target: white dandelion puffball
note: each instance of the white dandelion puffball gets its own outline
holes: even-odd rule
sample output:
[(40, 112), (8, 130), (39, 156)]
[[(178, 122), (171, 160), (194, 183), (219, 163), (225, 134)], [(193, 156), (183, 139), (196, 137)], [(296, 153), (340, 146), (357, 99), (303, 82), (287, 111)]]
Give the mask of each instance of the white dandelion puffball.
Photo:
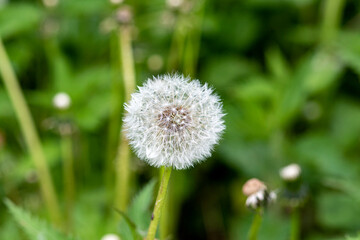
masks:
[(152, 166), (158, 167), (162, 166), (173, 167), (176, 169), (183, 169), (188, 168), (210, 156), (212, 149), (217, 142), (225, 128), (222, 110), (222, 104), (219, 98), (207, 84), (203, 85), (197, 80), (190, 81), (190, 78), (179, 75), (164, 75), (147, 80), (143, 87), (139, 87), (137, 92), (132, 94), (132, 97), (129, 103), (124, 105), (127, 113), (124, 119), (124, 125), (126, 134), (132, 147), (135, 151), (139, 158), (143, 159)]
[(57, 93), (53, 98), (53, 103), (54, 107), (61, 110), (65, 110), (69, 108), (71, 103), (71, 99), (69, 95), (67, 93), (61, 92), (59, 93)]
[(297, 164), (293, 163), (285, 167), (280, 170), (280, 174), (281, 178), (287, 181), (292, 181), (298, 179), (301, 173), (301, 167)]

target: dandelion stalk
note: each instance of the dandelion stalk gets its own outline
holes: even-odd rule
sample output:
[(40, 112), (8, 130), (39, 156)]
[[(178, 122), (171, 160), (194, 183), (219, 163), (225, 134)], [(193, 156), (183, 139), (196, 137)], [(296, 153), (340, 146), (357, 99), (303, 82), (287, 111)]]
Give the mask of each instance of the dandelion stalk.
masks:
[(250, 240), (257, 240), (257, 238), (260, 226), (261, 226), (262, 218), (262, 210), (258, 208), (253, 219), (253, 221), (249, 231), (248, 238)]
[[(123, 135), (120, 131), (120, 139), (117, 156), (116, 163), (117, 161), (116, 188), (116, 207), (121, 210), (125, 210), (128, 202), (129, 196), (130, 163), (129, 161), (130, 155), (130, 151), (127, 139)], [(131, 43), (132, 42), (131, 35), (131, 26), (125, 25), (120, 27), (118, 35), (119, 35), (119, 41), (120, 49), (119, 55), (121, 59), (121, 66), (123, 75), (123, 79), (125, 90), (125, 99), (126, 101), (130, 99), (132, 93), (135, 89), (135, 73), (133, 55)]]
[(71, 226), (72, 215), (74, 202), (75, 190), (74, 164), (72, 145), (72, 140), (71, 136), (67, 135), (63, 135), (61, 138), (61, 146), (63, 158), (63, 173), (64, 183), (65, 195), (66, 211), (67, 227)]
[(298, 240), (299, 238), (300, 217), (299, 213), (299, 209), (300, 208), (296, 207), (292, 209), (291, 218), (291, 225), (290, 240)]
[(61, 225), (61, 216), (58, 201), (49, 169), (47, 165), (45, 155), (38, 135), (29, 109), (26, 102), (9, 59), (1, 39), (0, 40), (0, 71), (5, 85), (15, 110), (27, 146), (36, 168), (40, 183), (41, 192), (51, 219), (54, 224)]
[(159, 189), (155, 203), (154, 211), (153, 211), (150, 224), (147, 235), (146, 240), (152, 240), (154, 239), (156, 234), (157, 228), (161, 214), (162, 209), (164, 205), (166, 199), (166, 195), (169, 181), (172, 169), (172, 167), (164, 167), (164, 170), (163, 175), (161, 179), (161, 183)]
[(112, 75), (111, 86), (111, 111), (109, 119), (108, 139), (107, 148), (107, 156), (105, 166), (105, 182), (109, 196), (112, 200), (112, 196), (111, 195), (114, 187), (113, 182), (115, 174), (114, 167), (114, 160), (116, 156), (118, 141), (119, 143), (119, 135), (121, 119), (121, 109), (122, 103), (121, 94), (119, 94), (121, 91), (120, 71), (118, 61), (118, 36), (117, 32), (113, 33), (110, 39), (111, 43), (110, 49), (112, 49), (111, 54)]
[(342, 11), (344, 7), (345, 3), (345, 0), (327, 0), (324, 2), (323, 11), (323, 16), (321, 30), (321, 40), (323, 43), (327, 43), (332, 40), (336, 37), (337, 31), (338, 28), (341, 20), (342, 15)]

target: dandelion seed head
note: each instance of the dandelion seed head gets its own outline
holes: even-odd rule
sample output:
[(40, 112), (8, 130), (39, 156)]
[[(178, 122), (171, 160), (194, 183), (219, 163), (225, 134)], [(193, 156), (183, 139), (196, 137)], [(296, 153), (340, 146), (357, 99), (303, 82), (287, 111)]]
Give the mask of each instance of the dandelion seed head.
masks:
[(132, 95), (130, 102), (124, 106), (127, 112), (124, 121), (124, 127), (131, 146), (139, 157), (155, 167), (165, 166), (177, 169), (183, 169), (188, 168), (210, 156), (213, 148), (218, 141), (225, 127), (223, 119), (222, 104), (219, 98), (207, 84), (203, 85), (197, 80), (190, 81), (190, 79), (180, 75), (164, 75), (150, 79)]

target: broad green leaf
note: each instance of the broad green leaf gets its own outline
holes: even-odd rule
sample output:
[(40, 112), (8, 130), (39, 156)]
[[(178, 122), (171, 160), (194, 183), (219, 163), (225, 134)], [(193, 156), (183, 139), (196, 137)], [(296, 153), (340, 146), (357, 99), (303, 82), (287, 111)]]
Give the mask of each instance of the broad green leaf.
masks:
[(283, 54), (280, 50), (280, 49), (276, 47), (272, 47), (266, 51), (266, 56), (267, 66), (270, 71), (274, 76), (277, 80), (283, 81), (288, 77), (290, 73), (290, 69), (284, 55)]
[(309, 59), (307, 63), (307, 67), (305, 77), (303, 80), (304, 82), (304, 86), (307, 92), (311, 94), (315, 94), (326, 89), (336, 80), (337, 80), (343, 68), (343, 64), (333, 55), (324, 51), (318, 51)]
[(350, 237), (352, 236), (350, 236), (346, 237), (346, 240), (360, 240), (360, 234), (357, 236)]
[(333, 140), (326, 135), (321, 133), (315, 133), (304, 136), (298, 140), (295, 146), (296, 153), (298, 157), (308, 164), (317, 168), (319, 172), (328, 176), (332, 176), (341, 177), (348, 179), (353, 177), (357, 175), (358, 168), (353, 166), (350, 161), (346, 161), (344, 154), (334, 140)]
[(338, 43), (337, 44), (338, 50), (338, 54), (342, 61), (343, 61), (350, 67), (359, 75), (360, 75), (360, 34), (357, 32), (345, 32), (345, 31), (340, 34)]
[(318, 197), (317, 202), (317, 213), (318, 219), (324, 226), (329, 227), (340, 227), (346, 229), (359, 229), (360, 223), (358, 220), (358, 216), (360, 215), (360, 210), (358, 207), (358, 202), (355, 201), (350, 197), (340, 193), (323, 193)]
[(339, 145), (345, 148), (353, 148), (357, 149), (358, 147), (360, 135), (360, 105), (357, 101), (353, 101), (344, 99), (342, 99), (335, 104), (330, 118), (331, 124), (331, 135)]
[(254, 77), (247, 80), (238, 85), (238, 86), (236, 90), (237, 94), (241, 99), (253, 101), (260, 100), (266, 100), (269, 102), (274, 94), (275, 90), (273, 84), (267, 79), (263, 77), (257, 76), (259, 77)]

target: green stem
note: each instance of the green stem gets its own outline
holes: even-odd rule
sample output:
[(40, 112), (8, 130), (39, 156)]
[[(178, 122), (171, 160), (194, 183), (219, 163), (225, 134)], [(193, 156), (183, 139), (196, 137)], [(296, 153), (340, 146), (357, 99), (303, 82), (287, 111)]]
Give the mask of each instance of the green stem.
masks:
[(165, 166), (163, 175), (161, 179), (161, 183), (159, 189), (155, 203), (155, 205), (154, 210), (152, 214), (152, 218), (150, 224), (147, 235), (146, 240), (154, 240), (156, 233), (158, 224), (161, 214), (161, 212), (165, 202), (168, 185), (170, 179), (172, 168), (173, 167), (166, 167)]
[(261, 209), (260, 209), (256, 211), (251, 227), (249, 231), (248, 238), (250, 240), (257, 240), (257, 237), (259, 229), (261, 225), (262, 219), (262, 213)]
[(182, 57), (184, 49), (185, 41), (185, 33), (183, 27), (183, 17), (179, 16), (177, 20), (171, 43), (169, 55), (168, 59), (167, 70), (169, 72), (175, 71), (180, 69), (180, 60)]
[(27, 146), (36, 168), (40, 184), (41, 192), (51, 219), (54, 224), (61, 225), (61, 216), (56, 194), (51, 176), (39, 137), (36, 131), (35, 125), (31, 116), (31, 114), (21, 90), (21, 89), (14, 72), (1, 39), (0, 40), (0, 70), (4, 83), (9, 95), (16, 113)]
[(122, 103), (121, 94), (119, 94), (121, 91), (120, 71), (118, 61), (118, 33), (113, 33), (110, 39), (111, 59), (112, 70), (111, 89), (111, 112), (109, 118), (109, 122), (107, 148), (107, 156), (105, 164), (105, 182), (109, 199), (113, 199), (112, 192), (114, 188), (113, 182), (115, 174), (114, 167), (114, 160), (116, 156), (116, 151), (119, 140), (119, 135), (121, 119), (121, 109)]
[(291, 215), (291, 227), (290, 240), (297, 240), (299, 239), (300, 227), (300, 218), (299, 209), (296, 207), (295, 207), (292, 212)]
[(63, 169), (64, 187), (66, 207), (66, 211), (67, 227), (69, 228), (71, 227), (72, 219), (73, 206), (74, 202), (75, 190), (74, 164), (73, 154), (72, 147), (72, 139), (70, 135), (64, 135), (61, 139), (61, 146), (63, 158)]
[(129, 26), (124, 26), (120, 28), (119, 33), (119, 38), (120, 50), (119, 55), (121, 58), (121, 65), (123, 74), (123, 78), (125, 90), (125, 101), (127, 101), (131, 98), (131, 94), (134, 92), (136, 83), (135, 76), (135, 67), (134, 63), (132, 46), (131, 45), (132, 41), (131, 36), (131, 27)]
[[(120, 132), (120, 140), (118, 150), (116, 164), (117, 162), (116, 189), (116, 195), (115, 204), (118, 209), (123, 211), (126, 209), (129, 197), (130, 171), (130, 149), (126, 137)], [(131, 30), (130, 26), (122, 26), (119, 30), (119, 55), (121, 59), (121, 66), (125, 91), (125, 101), (128, 101), (135, 89), (135, 70), (133, 57), (133, 53), (131, 43)]]
[(130, 171), (129, 162), (130, 151), (127, 139), (126, 140), (125, 136), (121, 136), (121, 137), (118, 150), (117, 160), (117, 164), (116, 168), (117, 170), (116, 193), (115, 204), (116, 208), (122, 211), (126, 210), (128, 200), (129, 198), (129, 185)]
[(341, 19), (343, 10), (345, 4), (345, 0), (325, 0), (323, 8), (323, 15), (321, 33), (321, 39), (322, 43), (326, 43), (326, 44), (331, 41), (336, 37), (337, 31), (340, 24)]
[[(170, 224), (171, 219), (169, 215), (170, 202), (171, 192), (171, 184), (173, 184), (173, 181), (169, 183), (168, 188), (170, 188), (170, 189), (167, 194), (167, 198), (164, 201), (163, 212), (161, 215), (159, 222), (159, 226), (160, 240), (165, 240), (169, 234), (170, 230)], [(160, 179), (162, 180), (164, 173), (165, 168), (160, 168), (159, 174)], [(173, 175), (173, 179), (174, 181), (174, 177)]]
[(185, 48), (184, 55), (183, 59), (184, 63), (183, 65), (184, 73), (189, 75), (192, 76), (195, 74), (199, 54), (201, 38), (201, 32), (202, 34), (201, 28), (204, 16), (205, 8), (205, 0), (203, 0), (200, 4), (199, 8), (196, 13), (193, 14), (194, 21), (193, 22), (193, 27), (187, 31), (187, 40)]

